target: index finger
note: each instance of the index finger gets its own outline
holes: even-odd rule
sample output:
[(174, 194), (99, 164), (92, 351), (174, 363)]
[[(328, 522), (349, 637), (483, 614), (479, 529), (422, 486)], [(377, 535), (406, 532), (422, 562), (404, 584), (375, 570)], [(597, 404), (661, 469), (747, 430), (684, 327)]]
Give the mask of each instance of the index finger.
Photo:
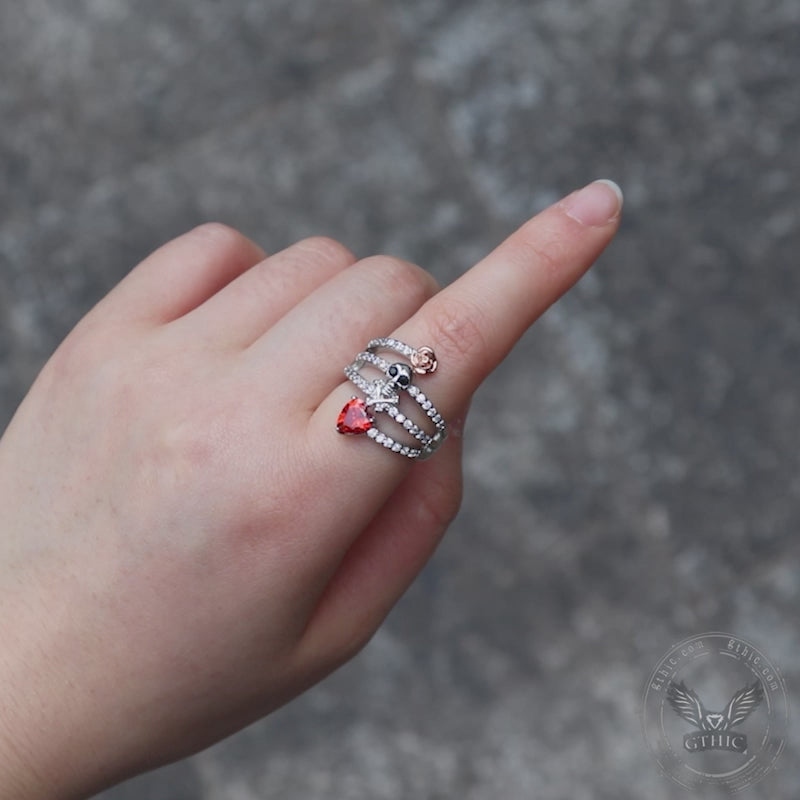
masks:
[(519, 338), (547, 308), (577, 282), (611, 240), (618, 227), (622, 205), (622, 191), (612, 181), (600, 180), (574, 192), (527, 222), (474, 267), (423, 305), (417, 313), (391, 335), (416, 347), (428, 346), (434, 349), (439, 365), (437, 372), (424, 380), (443, 412), (460, 407), (484, 379), (505, 357)]
[[(392, 332), (388, 327), (368, 335), (391, 338), (375, 345), (387, 359), (369, 362), (358, 380), (342, 382), (326, 396), (309, 419), (308, 439), (333, 493), (351, 500), (343, 506), (350, 538), (372, 519), (409, 469), (411, 459), (430, 455), (434, 462), (418, 469), (429, 496), (457, 470), (458, 445), (443, 438), (448, 426), (458, 429), (470, 396), (487, 374), (503, 359), (526, 329), (586, 271), (616, 233), (623, 199), (616, 185), (602, 180), (573, 193), (529, 221), (468, 272), (420, 306), (412, 316)], [(406, 358), (412, 366), (422, 347), (432, 347), (439, 365), (435, 371), (423, 368), (401, 384), (398, 369)], [(339, 433), (363, 433), (374, 442), (356, 441)], [(352, 538), (329, 545), (334, 549), (350, 547)], [(354, 354), (368, 342), (353, 341)], [(320, 549), (320, 558), (328, 558), (330, 551)], [(446, 452), (435, 453), (442, 441)], [(375, 303), (385, 300), (378, 293)], [(396, 394), (397, 399), (381, 399)]]

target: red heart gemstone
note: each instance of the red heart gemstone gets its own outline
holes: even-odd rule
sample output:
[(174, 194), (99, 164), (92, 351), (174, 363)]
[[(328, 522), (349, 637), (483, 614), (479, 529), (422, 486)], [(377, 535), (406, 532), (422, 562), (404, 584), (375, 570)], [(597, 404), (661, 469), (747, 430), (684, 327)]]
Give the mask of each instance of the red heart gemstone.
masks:
[(364, 433), (373, 426), (373, 421), (367, 412), (366, 404), (362, 398), (353, 398), (344, 406), (337, 419), (337, 429), (340, 433), (347, 434), (359, 434)]

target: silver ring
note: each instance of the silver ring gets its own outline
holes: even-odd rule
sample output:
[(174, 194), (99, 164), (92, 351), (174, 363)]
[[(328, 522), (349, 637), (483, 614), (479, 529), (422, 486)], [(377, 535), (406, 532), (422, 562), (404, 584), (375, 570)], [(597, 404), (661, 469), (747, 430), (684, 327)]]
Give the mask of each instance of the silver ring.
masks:
[[(435, 371), (438, 365), (434, 352), (430, 347), (414, 348), (393, 338), (378, 338), (370, 341), (364, 351), (357, 354), (353, 361), (344, 371), (348, 379), (364, 393), (364, 399), (354, 395), (343, 408), (337, 420), (337, 431), (343, 434), (365, 434), (371, 439), (391, 451), (410, 458), (423, 460), (431, 456), (446, 438), (447, 424), (432, 402), (413, 382), (414, 376), (429, 374)], [(429, 432), (399, 409), (400, 401), (403, 392), (413, 399), (433, 428)], [(398, 433), (408, 441), (399, 440), (375, 426), (375, 415), (382, 412), (403, 429)], [(378, 350), (391, 350), (406, 358), (410, 363), (390, 361), (378, 354)], [(360, 372), (367, 364), (380, 372), (380, 377), (369, 379)]]

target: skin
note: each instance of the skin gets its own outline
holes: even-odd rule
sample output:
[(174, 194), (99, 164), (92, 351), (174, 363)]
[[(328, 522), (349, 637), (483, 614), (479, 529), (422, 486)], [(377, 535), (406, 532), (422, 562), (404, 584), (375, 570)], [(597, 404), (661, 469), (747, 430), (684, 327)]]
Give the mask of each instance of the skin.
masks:
[[(221, 225), (204, 225), (163, 246), (137, 267), (79, 323), (49, 360), (0, 441), (0, 642), (0, 785), (7, 800), (82, 798), (140, 772), (200, 750), (285, 703), (358, 652), (431, 555), (460, 504), (461, 431), (470, 396), (528, 327), (586, 271), (617, 230), (621, 200), (605, 183), (595, 183), (541, 213), (445, 290), (417, 266), (384, 256), (358, 260), (337, 242), (319, 238), (302, 241), (270, 257), (241, 235)], [(354, 392), (341, 370), (372, 336), (389, 335), (435, 349), (440, 370), (417, 380), (451, 425), (451, 436), (431, 460), (414, 464), (362, 438), (339, 436), (333, 428), (338, 412)]]

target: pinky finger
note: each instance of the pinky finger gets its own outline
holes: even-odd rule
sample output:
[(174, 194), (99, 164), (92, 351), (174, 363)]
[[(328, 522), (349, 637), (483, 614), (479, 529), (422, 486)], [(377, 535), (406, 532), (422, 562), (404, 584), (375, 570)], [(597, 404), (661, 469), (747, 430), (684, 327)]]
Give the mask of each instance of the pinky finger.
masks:
[(265, 258), (263, 250), (238, 231), (220, 223), (206, 223), (166, 243), (146, 258), (126, 276), (94, 310), (95, 315), (105, 314), (117, 320), (163, 324), (173, 321), (194, 309), (239, 275)]

